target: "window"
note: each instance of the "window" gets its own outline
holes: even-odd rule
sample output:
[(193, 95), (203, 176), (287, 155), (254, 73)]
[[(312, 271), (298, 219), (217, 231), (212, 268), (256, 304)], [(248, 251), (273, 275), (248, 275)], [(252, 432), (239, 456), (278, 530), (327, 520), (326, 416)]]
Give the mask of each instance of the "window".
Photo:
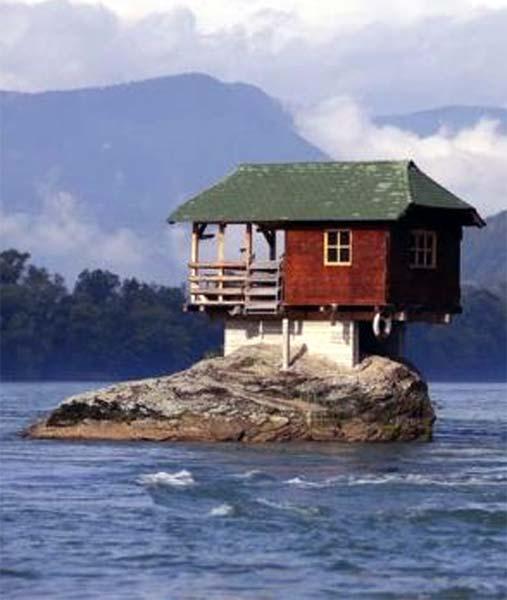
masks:
[(324, 265), (350, 265), (352, 261), (352, 253), (351, 240), (352, 236), (350, 230), (329, 230), (324, 232)]
[(409, 263), (411, 268), (436, 268), (436, 246), (437, 242), (436, 233), (432, 231), (418, 230), (410, 232)]

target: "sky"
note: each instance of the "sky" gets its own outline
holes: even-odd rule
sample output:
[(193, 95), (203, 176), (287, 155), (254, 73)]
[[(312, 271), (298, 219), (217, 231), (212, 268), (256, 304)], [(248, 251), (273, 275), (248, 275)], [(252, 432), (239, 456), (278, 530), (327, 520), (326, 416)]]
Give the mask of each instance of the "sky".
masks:
[(112, 0), (71, 2), (66, 0), (16, 2), (0, 0), (0, 88), (29, 91), (101, 85), (189, 71), (205, 72), (227, 81), (245, 81), (256, 84), (293, 107), (303, 107), (336, 95), (351, 95), (374, 113), (400, 112), (458, 103), (507, 106), (507, 78), (503, 76), (503, 58), (507, 53), (507, 0), (309, 0)]
[[(105, 85), (185, 72), (204, 72), (225, 81), (243, 81), (260, 86), (264, 91), (280, 99), (293, 116), (295, 126), (303, 136), (336, 159), (414, 158), (421, 168), (466, 199), (472, 200), (484, 216), (507, 208), (507, 138), (494, 122), (482, 122), (457, 132), (442, 131), (424, 138), (393, 127), (378, 127), (372, 115), (402, 113), (448, 105), (473, 105), (507, 107), (507, 79), (504, 65), (507, 55), (507, 0), (186, 0), (0, 1), (0, 88), (29, 92)], [(55, 252), (69, 253), (69, 244), (76, 254), (96, 265), (104, 255), (118, 256), (117, 270), (141, 269), (138, 258), (143, 245), (130, 230), (103, 231), (99, 223), (83, 222), (67, 190), (56, 190), (57, 198), (38, 219), (27, 215), (4, 215), (13, 242), (40, 239), (40, 246)], [(57, 203), (66, 207), (57, 229), (48, 236)], [(53, 251), (48, 246), (48, 240), (55, 240)]]

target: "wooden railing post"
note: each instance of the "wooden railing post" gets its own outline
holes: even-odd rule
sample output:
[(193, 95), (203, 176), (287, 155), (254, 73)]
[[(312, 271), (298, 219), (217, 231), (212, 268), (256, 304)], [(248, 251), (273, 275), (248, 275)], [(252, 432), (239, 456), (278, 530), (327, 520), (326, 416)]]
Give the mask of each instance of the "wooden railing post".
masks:
[[(217, 247), (217, 259), (218, 263), (223, 263), (225, 259), (225, 229), (226, 225), (223, 223), (218, 224)], [(219, 267), (219, 275), (223, 278), (224, 274), (224, 270), (223, 265)], [(224, 286), (223, 279), (218, 282), (218, 288), (222, 291)], [(223, 295), (219, 295), (218, 300), (223, 303)]]

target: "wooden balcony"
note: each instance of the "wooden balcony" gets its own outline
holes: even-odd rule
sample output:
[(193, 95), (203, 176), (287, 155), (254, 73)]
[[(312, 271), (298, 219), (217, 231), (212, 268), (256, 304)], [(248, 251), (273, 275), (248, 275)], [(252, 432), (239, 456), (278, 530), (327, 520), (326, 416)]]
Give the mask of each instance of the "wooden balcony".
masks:
[(212, 262), (193, 262), (189, 263), (190, 270), (188, 292), (188, 307), (200, 310), (204, 310), (216, 308), (225, 308), (232, 314), (238, 315), (243, 314), (248, 315), (277, 314), (280, 309), (283, 292), (282, 260), (268, 260), (267, 261), (241, 262), (222, 261)]

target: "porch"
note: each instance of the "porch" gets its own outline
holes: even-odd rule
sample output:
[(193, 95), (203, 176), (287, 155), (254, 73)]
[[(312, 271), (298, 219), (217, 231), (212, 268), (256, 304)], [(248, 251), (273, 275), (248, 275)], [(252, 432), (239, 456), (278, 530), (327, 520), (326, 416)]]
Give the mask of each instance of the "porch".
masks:
[[(256, 231), (262, 234), (266, 256), (257, 256), (260, 250), (251, 223), (245, 225), (242, 242), (236, 235), (231, 238), (240, 257), (233, 260), (226, 258), (226, 224), (217, 224), (214, 232), (210, 232), (211, 225), (194, 223), (192, 231), (191, 258), (189, 265), (187, 309), (192, 310), (224, 309), (231, 315), (275, 315), (280, 312), (283, 299), (283, 254), (277, 255), (277, 230), (259, 226)], [(201, 242), (211, 239), (216, 239), (215, 260), (210, 260), (208, 247), (208, 257), (201, 261)]]

